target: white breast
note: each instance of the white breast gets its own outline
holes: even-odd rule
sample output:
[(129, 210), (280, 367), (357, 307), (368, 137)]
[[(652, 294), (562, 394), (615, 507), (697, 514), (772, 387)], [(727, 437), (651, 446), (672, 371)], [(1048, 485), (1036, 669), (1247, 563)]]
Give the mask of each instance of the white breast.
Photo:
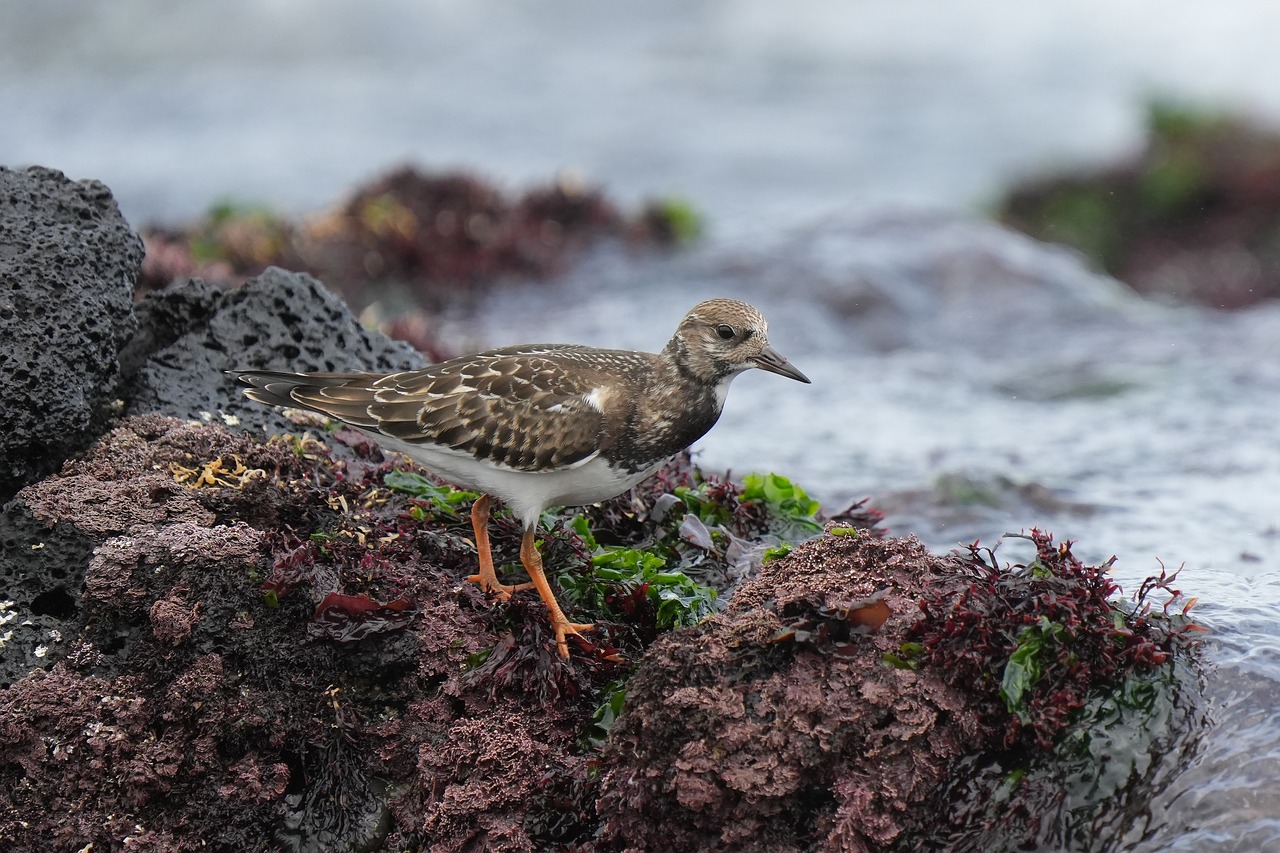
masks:
[(434, 445), (413, 444), (370, 430), (360, 430), (385, 447), (404, 454), (447, 481), (460, 488), (490, 494), (503, 500), (527, 527), (535, 526), (542, 511), (551, 506), (576, 506), (592, 504), (622, 494), (658, 469), (666, 460), (660, 460), (646, 469), (631, 473), (615, 469), (608, 462), (597, 456), (582, 464), (549, 472), (528, 472), (497, 465), (486, 460), (477, 460), (468, 453)]

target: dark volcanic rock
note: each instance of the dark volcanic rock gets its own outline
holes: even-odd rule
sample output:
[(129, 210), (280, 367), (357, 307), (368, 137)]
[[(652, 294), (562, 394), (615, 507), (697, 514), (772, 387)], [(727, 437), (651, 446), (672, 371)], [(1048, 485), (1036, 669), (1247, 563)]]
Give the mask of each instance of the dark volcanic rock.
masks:
[(78, 632), (81, 622), (81, 599), (85, 569), (93, 550), (93, 540), (68, 523), (49, 524), (33, 516), (25, 501), (13, 500), (0, 513), (0, 649), (0, 687), (7, 687), (33, 670), (51, 666), (65, 655), (68, 643)]
[(51, 471), (100, 433), (117, 392), (118, 354), (133, 331), (132, 292), (143, 255), (142, 244), (120, 214), (108, 188), (96, 181), (71, 181), (60, 172), (38, 166), (16, 171), (0, 166), (0, 341), (0, 481), (0, 501), (7, 500), (24, 484)]
[(122, 359), (131, 375), (128, 414), (159, 413), (182, 418), (208, 420), (219, 412), (239, 419), (240, 424), (282, 433), (291, 429), (289, 422), (268, 407), (247, 400), (224, 370), (239, 368), (269, 368), (285, 370), (330, 372), (409, 369), (425, 365), (425, 359), (410, 347), (363, 328), (341, 300), (310, 275), (271, 268), (236, 291), (225, 291), (194, 278), (147, 295), (138, 307), (140, 330)]

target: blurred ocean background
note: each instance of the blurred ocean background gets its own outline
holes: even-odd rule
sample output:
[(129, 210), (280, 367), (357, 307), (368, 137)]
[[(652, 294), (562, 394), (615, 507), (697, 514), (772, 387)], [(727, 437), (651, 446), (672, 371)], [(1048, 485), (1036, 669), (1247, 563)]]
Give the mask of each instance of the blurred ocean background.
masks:
[(969, 208), (994, 196), (1008, 181), (1043, 168), (1101, 162), (1140, 145), (1145, 100), (1163, 94), (1280, 116), (1279, 6), (1266, 0), (1193, 2), (1059, 0), (1023, 4), (1012, 0), (868, 0), (584, 2), (501, 3), (418, 0), (230, 0), (215, 4), (181, 0), (7, 0), (0, 8), (0, 153), (7, 164), (52, 163), (72, 175), (97, 177), (111, 186), (130, 221), (192, 217), (224, 195), (302, 211), (326, 204), (371, 174), (397, 162), (468, 167), (516, 186), (541, 180), (563, 167), (577, 170), (624, 201), (672, 191), (693, 200), (719, 235), (759, 228), (769, 232), (834, 211), (904, 202)]
[(982, 213), (1013, 181), (1043, 172), (1093, 167), (1137, 155), (1152, 97), (1232, 109), (1280, 124), (1280, 2), (897, 0), (581, 3), (241, 0), (220, 3), (62, 0), (10, 0), (0, 5), (0, 164), (41, 164), (108, 184), (132, 224), (189, 221), (226, 197), (302, 214), (336, 203), (358, 183), (403, 162), (429, 169), (463, 167), (515, 190), (571, 169), (625, 204), (674, 193), (703, 214), (707, 236), (696, 248), (664, 258), (598, 251), (558, 282), (497, 289), (477, 314), (446, 318), (444, 332), (480, 345), (547, 339), (657, 349), (690, 304), (709, 295), (739, 295), (764, 309), (775, 345), (815, 380), (809, 388), (761, 374), (738, 379), (721, 424), (699, 444), (699, 462), (712, 469), (775, 470), (795, 478), (831, 509), (866, 495), (886, 510), (894, 533), (914, 532), (938, 550), (1036, 525), (1080, 542), (1076, 552), (1094, 561), (1118, 554), (1117, 577), (1131, 592), (1144, 575), (1183, 565), (1180, 588), (1202, 601), (1195, 613), (1210, 627), (1208, 688), (1215, 723), (1196, 760), (1151, 800), (1144, 823), (1111, 850), (1280, 850), (1280, 308), (1271, 302), (1232, 313), (1146, 301), (1086, 267), (1078, 257), (986, 223)]

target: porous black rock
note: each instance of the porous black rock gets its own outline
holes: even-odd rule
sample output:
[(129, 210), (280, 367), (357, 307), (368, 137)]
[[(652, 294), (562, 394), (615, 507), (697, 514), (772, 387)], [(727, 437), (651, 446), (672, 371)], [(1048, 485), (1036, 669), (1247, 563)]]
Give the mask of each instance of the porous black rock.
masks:
[(83, 623), (81, 601), (85, 568), (92, 554), (94, 542), (71, 523), (49, 524), (36, 518), (22, 499), (18, 497), (0, 511), (0, 688), (6, 688), (35, 669), (47, 669), (66, 656)]
[(94, 180), (73, 181), (57, 170), (39, 167), (15, 170), (0, 166), (0, 342), (0, 503), (24, 485), (57, 469), (62, 462), (102, 433), (117, 395), (119, 353), (135, 329), (131, 298), (143, 255), (143, 244), (121, 215), (108, 187)]
[(246, 399), (226, 369), (275, 369), (305, 372), (392, 371), (422, 367), (427, 360), (412, 348), (361, 326), (342, 300), (310, 275), (270, 268), (235, 291), (224, 291), (199, 279), (183, 280), (145, 296), (137, 310), (140, 328), (123, 359), (130, 377), (126, 410), (128, 414), (160, 413), (177, 418), (220, 421), (259, 433), (298, 431), (271, 408)]

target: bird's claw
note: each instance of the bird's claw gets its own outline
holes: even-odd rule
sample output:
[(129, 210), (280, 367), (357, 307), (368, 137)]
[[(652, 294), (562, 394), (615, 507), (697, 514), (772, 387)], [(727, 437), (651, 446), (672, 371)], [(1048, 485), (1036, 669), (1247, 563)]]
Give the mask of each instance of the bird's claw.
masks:
[(505, 601), (511, 598), (512, 593), (531, 588), (535, 585), (531, 582), (510, 585), (502, 584), (494, 577), (487, 577), (482, 573), (467, 576), (466, 581), (479, 585), (484, 592), (491, 594), (499, 601)]
[(581, 632), (594, 629), (594, 624), (572, 623), (565, 620), (553, 622), (553, 626), (555, 633), (558, 653), (563, 658), (568, 660), (569, 654), (567, 643), (567, 635), (581, 636)]

